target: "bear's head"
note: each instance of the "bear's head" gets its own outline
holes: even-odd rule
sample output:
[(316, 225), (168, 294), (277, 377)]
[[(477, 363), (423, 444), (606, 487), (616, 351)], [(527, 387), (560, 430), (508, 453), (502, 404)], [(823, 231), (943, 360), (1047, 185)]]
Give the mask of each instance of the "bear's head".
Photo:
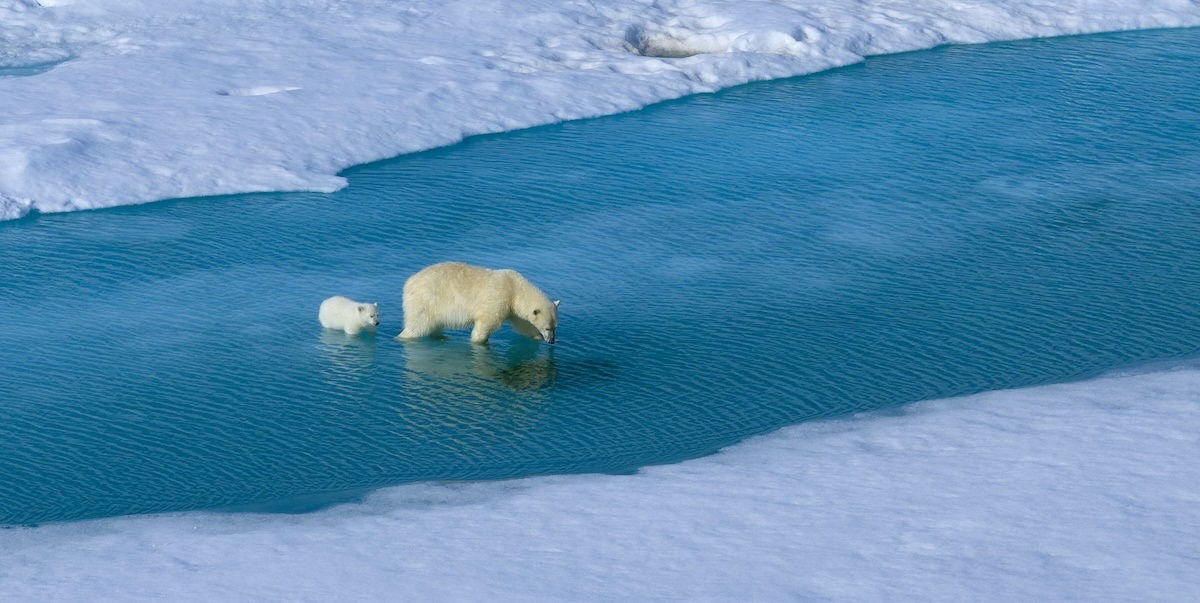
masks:
[(358, 314), (362, 325), (371, 327), (375, 327), (379, 325), (378, 314), (378, 303), (373, 303), (371, 304), (359, 304), (357, 307)]
[(534, 338), (551, 344), (555, 344), (555, 331), (557, 327), (557, 311), (560, 301), (556, 300), (551, 302), (547, 299), (527, 308), (527, 314), (522, 317), (537, 329), (539, 337)]

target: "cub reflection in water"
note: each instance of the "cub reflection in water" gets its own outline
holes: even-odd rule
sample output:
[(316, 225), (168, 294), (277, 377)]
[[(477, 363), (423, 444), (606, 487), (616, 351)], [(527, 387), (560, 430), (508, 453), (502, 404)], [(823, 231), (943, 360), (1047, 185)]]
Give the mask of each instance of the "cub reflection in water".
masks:
[(374, 365), (376, 358), (376, 344), (374, 340), (362, 338), (333, 330), (323, 330), (319, 337), (321, 353), (325, 361), (327, 370), (331, 370), (341, 377), (348, 375), (364, 375)]

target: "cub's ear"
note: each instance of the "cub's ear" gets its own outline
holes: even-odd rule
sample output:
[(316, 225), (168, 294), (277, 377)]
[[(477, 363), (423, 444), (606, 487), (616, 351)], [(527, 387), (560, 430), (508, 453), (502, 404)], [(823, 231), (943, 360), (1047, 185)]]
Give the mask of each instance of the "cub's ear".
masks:
[(375, 302), (371, 304), (373, 305), (371, 306), (373, 306), (377, 308), (379, 303)]
[(553, 303), (556, 308), (559, 306), (561, 300), (554, 300)]
[(365, 310), (365, 306), (359, 304), (357, 308), (359, 312), (361, 312)]

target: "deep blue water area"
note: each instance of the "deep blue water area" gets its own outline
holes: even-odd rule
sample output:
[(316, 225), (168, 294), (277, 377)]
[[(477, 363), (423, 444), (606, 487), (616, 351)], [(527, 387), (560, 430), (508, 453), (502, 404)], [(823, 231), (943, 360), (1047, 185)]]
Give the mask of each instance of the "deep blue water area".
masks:
[[(348, 171), (350, 187), (336, 194), (262, 194), (174, 201), (112, 210), (38, 216), (0, 226), (0, 522), (8, 524), (199, 508), (300, 510), (372, 487), (421, 480), (478, 480), (563, 472), (622, 472), (701, 455), (781, 425), (937, 397), (1082, 378), (1116, 367), (1195, 356), (1200, 345), (1200, 30), (1175, 30), (960, 47), (869, 59), (864, 65), (670, 102), (633, 113), (487, 137)], [(399, 343), (403, 280), (424, 265), (450, 259), (519, 270), (562, 304), (558, 346), (535, 345), (504, 329), (489, 348), (472, 347), (462, 331), (443, 341)], [(315, 319), (320, 300), (337, 293), (381, 305), (380, 334), (361, 338), (323, 332)]]

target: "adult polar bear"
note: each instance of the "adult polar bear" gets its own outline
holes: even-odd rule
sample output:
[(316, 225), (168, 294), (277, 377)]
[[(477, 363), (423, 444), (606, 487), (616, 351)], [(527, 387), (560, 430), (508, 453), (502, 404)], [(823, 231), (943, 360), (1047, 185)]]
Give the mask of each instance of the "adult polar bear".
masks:
[(403, 292), (404, 329), (397, 339), (415, 339), (427, 336), (440, 336), (443, 328), (464, 328), (473, 325), (471, 343), (482, 344), (508, 319), (518, 333), (536, 340), (554, 344), (559, 301), (551, 301), (544, 293), (516, 271), (507, 269), (494, 270), (455, 262), (444, 262), (424, 268), (406, 280)]

